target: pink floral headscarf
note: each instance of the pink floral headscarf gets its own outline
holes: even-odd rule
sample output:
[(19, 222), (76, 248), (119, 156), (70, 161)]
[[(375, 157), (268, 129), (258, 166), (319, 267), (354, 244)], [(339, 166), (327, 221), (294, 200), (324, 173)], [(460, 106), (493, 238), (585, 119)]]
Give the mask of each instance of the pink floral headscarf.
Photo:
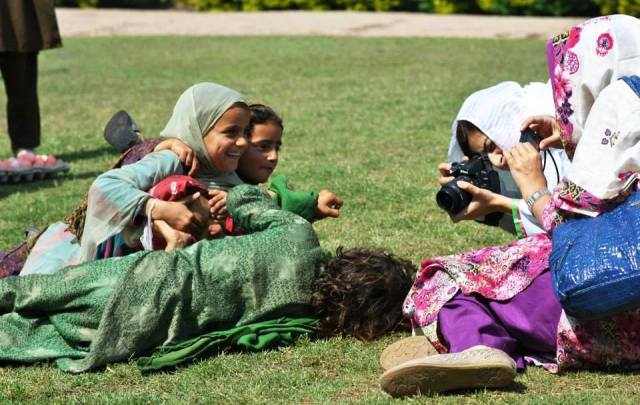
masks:
[(584, 129), (584, 125), (595, 100), (603, 89), (616, 80), (623, 76), (640, 74), (640, 20), (627, 15), (615, 15), (595, 18), (587, 21), (562, 34), (550, 38), (547, 43), (547, 53), (549, 73), (552, 85), (557, 120), (562, 130), (562, 139), (569, 156), (572, 157)]

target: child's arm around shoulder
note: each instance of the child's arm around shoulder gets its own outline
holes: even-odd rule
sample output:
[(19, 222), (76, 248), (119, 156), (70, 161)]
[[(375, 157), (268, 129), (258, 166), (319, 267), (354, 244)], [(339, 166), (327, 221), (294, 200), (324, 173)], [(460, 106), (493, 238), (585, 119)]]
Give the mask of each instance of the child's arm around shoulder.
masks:
[(98, 193), (108, 200), (114, 202), (122, 202), (128, 200), (130, 196), (146, 196), (145, 201), (148, 197), (146, 191), (161, 180), (171, 175), (178, 174), (183, 174), (184, 169), (177, 157), (173, 152), (167, 151), (151, 153), (138, 162), (118, 168), (110, 170), (98, 176), (91, 186), (91, 190)]

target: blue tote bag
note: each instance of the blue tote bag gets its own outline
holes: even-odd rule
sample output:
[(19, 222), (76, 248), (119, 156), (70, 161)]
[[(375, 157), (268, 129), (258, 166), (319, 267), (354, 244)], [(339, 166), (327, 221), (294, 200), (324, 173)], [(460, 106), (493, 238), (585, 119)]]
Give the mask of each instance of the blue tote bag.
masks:
[[(558, 226), (554, 231), (552, 239), (553, 246), (549, 261), (555, 293), (567, 314), (581, 320), (592, 320), (607, 317), (616, 313), (640, 307), (640, 191), (636, 191), (619, 207), (593, 218), (570, 220)], [(640, 97), (640, 78), (636, 76), (628, 76), (620, 78)]]
[(626, 201), (612, 210), (593, 218), (570, 220), (558, 226), (554, 231), (552, 238), (553, 246), (549, 261), (555, 293), (567, 314), (578, 319), (587, 320), (599, 319), (624, 311), (640, 307), (640, 192), (634, 192)]

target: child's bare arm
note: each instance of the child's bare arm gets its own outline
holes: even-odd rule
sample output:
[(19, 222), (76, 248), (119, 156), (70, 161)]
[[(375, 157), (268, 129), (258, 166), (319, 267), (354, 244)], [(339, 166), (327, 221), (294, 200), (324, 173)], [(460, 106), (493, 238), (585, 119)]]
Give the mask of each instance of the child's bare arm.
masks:
[(170, 150), (176, 154), (183, 165), (189, 168), (188, 176), (192, 176), (199, 170), (199, 162), (195, 153), (190, 147), (180, 140), (175, 138), (169, 138), (159, 143), (154, 149), (155, 153), (162, 150)]
[(171, 251), (178, 248), (182, 248), (194, 242), (194, 238), (190, 234), (173, 229), (168, 223), (162, 220), (153, 220), (153, 226), (154, 234), (161, 236), (165, 240), (166, 244), (165, 251)]

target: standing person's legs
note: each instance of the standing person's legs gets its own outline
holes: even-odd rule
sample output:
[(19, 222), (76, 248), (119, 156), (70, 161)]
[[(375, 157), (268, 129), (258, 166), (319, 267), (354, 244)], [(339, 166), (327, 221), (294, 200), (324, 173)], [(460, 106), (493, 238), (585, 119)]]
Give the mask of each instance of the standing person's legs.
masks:
[(21, 149), (33, 149), (40, 145), (40, 118), (37, 88), (38, 65), (37, 60), (38, 52), (26, 53), (2, 52), (0, 56), (0, 69), (4, 82), (7, 99), (7, 111), (8, 131), (14, 153)]

